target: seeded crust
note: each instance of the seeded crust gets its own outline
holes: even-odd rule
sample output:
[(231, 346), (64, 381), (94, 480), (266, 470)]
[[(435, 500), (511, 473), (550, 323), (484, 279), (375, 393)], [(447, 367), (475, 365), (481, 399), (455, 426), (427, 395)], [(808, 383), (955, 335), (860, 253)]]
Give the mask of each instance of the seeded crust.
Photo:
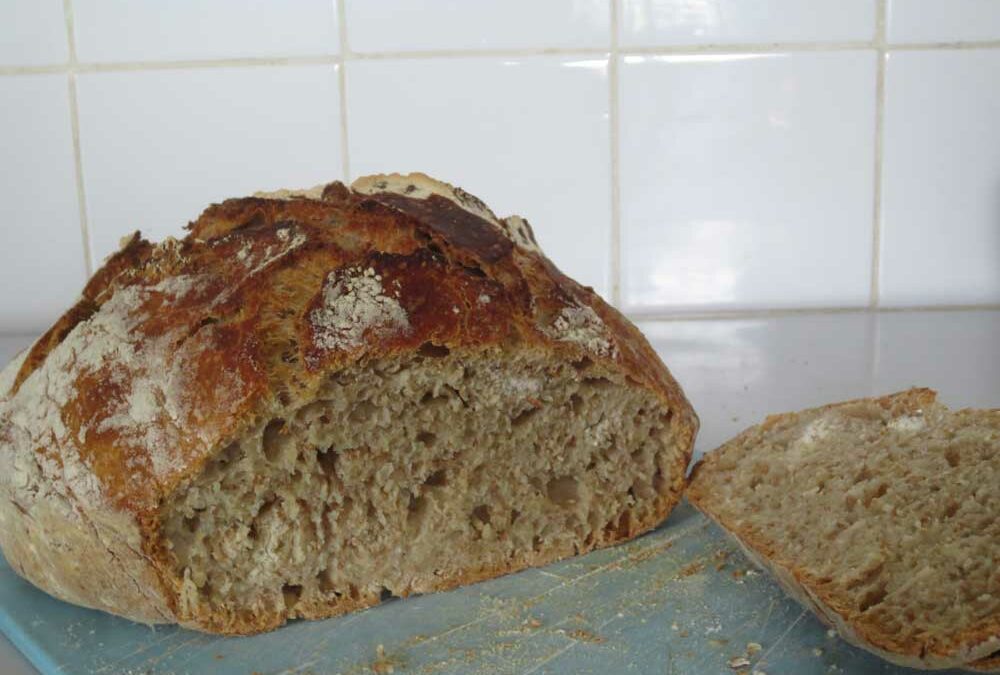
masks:
[(630, 508), (582, 546), (541, 548), (495, 565), (449, 573), (433, 582), (402, 587), (400, 594), (446, 589), (632, 538), (664, 520), (681, 494), (699, 420), (676, 382), (638, 330), (592, 291), (567, 278), (540, 252), (529, 225), (519, 217), (500, 219), (469, 193), (418, 173), (360, 178), (351, 188), (336, 182), (300, 193), (291, 191), (230, 200), (209, 207), (189, 228), (188, 236), (154, 245), (134, 233), (88, 282), (79, 301), (0, 377), (0, 546), (15, 571), (55, 597), (148, 623), (174, 623), (213, 633), (246, 634), (274, 628), (293, 617), (323, 618), (379, 603), (378, 590), (362, 589), (335, 599), (280, 603), (249, 612), (192, 599), (193, 582), (177, 569), (177, 551), (167, 539), (171, 508), (237, 445), (285, 411), (302, 409), (342, 372), (363, 372), (367, 364), (391, 370), (397, 362), (436, 358), (441, 352), (460, 360), (517, 358), (560, 368), (573, 381), (572, 364), (653, 402), (658, 422), (650, 432), (666, 462), (653, 478), (658, 490), (643, 513)]
[[(960, 592), (954, 579), (977, 574), (979, 602), (988, 602), (998, 589), (996, 535), (965, 521), (971, 513), (994, 528), (1000, 513), (982, 514), (982, 508), (995, 509), (996, 500), (967, 512), (961, 504), (970, 494), (993, 495), (989, 476), (1000, 457), (1000, 411), (948, 411), (929, 389), (913, 389), (881, 398), (856, 400), (770, 417), (705, 456), (693, 469), (687, 496), (690, 502), (726, 530), (757, 565), (767, 570), (788, 593), (851, 643), (894, 663), (920, 669), (962, 668), (982, 672), (997, 672), (1000, 664), (995, 654), (1000, 646), (1000, 613), (964, 600), (938, 598), (936, 611), (924, 599), (941, 589), (941, 595)], [(908, 528), (914, 518), (940, 530), (957, 553), (992, 535), (992, 560), (979, 558), (976, 572), (945, 569), (946, 563), (933, 563), (939, 553), (930, 546), (911, 558), (928, 560), (931, 567), (907, 578), (897, 577), (904, 565), (895, 563), (904, 537), (919, 537), (924, 526)], [(881, 458), (912, 457), (899, 475), (882, 473), (878, 448), (888, 449)], [(870, 529), (891, 508), (896, 532), (884, 537)], [(834, 500), (822, 507), (824, 517), (812, 514), (809, 502), (817, 488)], [(983, 485), (978, 488), (955, 469), (967, 460)], [(863, 537), (847, 541), (854, 549), (839, 549), (841, 539), (853, 531)], [(961, 625), (944, 618), (946, 612), (960, 611), (966, 617)], [(769, 496), (771, 490), (786, 496), (779, 510)], [(897, 613), (912, 604), (918, 613), (910, 619)], [(815, 481), (817, 485), (793, 500), (787, 499)], [(881, 550), (859, 548), (881, 540)], [(906, 493), (924, 495), (929, 496), (907, 500)], [(952, 516), (963, 522), (945, 525)], [(842, 491), (840, 480), (853, 490)]]

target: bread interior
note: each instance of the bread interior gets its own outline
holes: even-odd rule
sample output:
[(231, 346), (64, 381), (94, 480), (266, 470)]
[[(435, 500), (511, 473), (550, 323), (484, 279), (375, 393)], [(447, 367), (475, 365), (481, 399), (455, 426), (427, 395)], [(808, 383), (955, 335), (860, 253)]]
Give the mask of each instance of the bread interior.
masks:
[(181, 614), (212, 614), (236, 625), (240, 617), (311, 618), (339, 613), (389, 597), (424, 592), (585, 551), (651, 526), (676, 499), (679, 452), (671, 430), (671, 413), (652, 393), (589, 361), (553, 363), (547, 354), (454, 353), (430, 343), (413, 356), (362, 363), (331, 375), (314, 397), (268, 420), (222, 451), (162, 509), (162, 533), (178, 578), (183, 579)]

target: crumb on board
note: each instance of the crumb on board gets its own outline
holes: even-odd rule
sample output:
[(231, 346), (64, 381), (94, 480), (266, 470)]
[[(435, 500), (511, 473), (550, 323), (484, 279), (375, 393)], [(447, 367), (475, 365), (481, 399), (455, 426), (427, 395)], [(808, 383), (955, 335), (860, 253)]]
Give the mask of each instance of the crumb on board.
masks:
[(576, 629), (569, 631), (565, 631), (564, 634), (573, 639), (584, 642), (597, 643), (599, 644), (607, 641), (604, 637), (583, 629)]
[(399, 661), (386, 655), (383, 644), (378, 644), (376, 648), (376, 658), (369, 667), (370, 671), (379, 675), (390, 675), (394, 673), (397, 666), (402, 665)]
[(750, 661), (746, 657), (742, 656), (731, 657), (727, 662), (727, 666), (734, 670), (750, 666)]
[(691, 562), (680, 569), (677, 574), (677, 578), (686, 578), (697, 574), (703, 571), (706, 565), (706, 561), (700, 559)]

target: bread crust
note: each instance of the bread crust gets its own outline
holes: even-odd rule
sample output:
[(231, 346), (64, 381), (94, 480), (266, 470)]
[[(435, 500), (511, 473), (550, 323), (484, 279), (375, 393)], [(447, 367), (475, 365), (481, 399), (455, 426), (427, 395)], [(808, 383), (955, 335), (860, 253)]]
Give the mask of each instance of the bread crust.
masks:
[[(175, 622), (212, 633), (243, 634), (274, 628), (287, 620), (283, 614), (244, 616), (214, 615), (182, 602), (183, 581), (173, 572), (160, 530), (160, 507), (223, 448), (272, 412), (308, 399), (330, 373), (355, 363), (414, 352), (427, 342), (459, 351), (487, 346), (536, 350), (551, 359), (588, 360), (625, 375), (631, 384), (648, 389), (671, 411), (670, 433), (678, 449), (670, 493), (661, 498), (654, 516), (640, 523), (633, 519), (593, 543), (596, 548), (632, 537), (661, 523), (679, 498), (699, 421), (681, 389), (637, 328), (592, 292), (566, 277), (539, 250), (527, 222), (519, 218), (499, 219), (474, 196), (421, 174), (362, 177), (350, 188), (336, 182), (301, 194), (287, 192), (229, 200), (206, 209), (183, 239), (153, 245), (134, 233), (89, 281), (80, 298), (9, 370), (10, 391), (0, 391), (0, 545), (17, 573), (58, 598), (148, 623)], [(376, 275), (407, 313), (408, 327), (395, 331), (366, 330), (360, 340), (331, 341), (309, 318), (323, 302), (324, 284), (346, 272)], [(439, 580), (438, 590), (556, 560), (574, 551), (549, 551), (502, 566)], [(362, 597), (335, 605), (297, 606), (296, 611), (318, 619), (378, 603), (378, 597)]]
[(865, 402), (874, 402), (895, 416), (915, 414), (936, 404), (936, 392), (926, 388), (914, 388), (906, 391), (873, 399), (859, 399), (831, 404), (797, 412), (769, 416), (761, 425), (746, 430), (713, 452), (707, 453), (692, 469), (687, 496), (689, 502), (721, 527), (760, 569), (767, 570), (784, 590), (806, 608), (812, 610), (821, 621), (837, 630), (841, 637), (851, 644), (869, 651), (892, 663), (912, 668), (925, 669), (961, 668), (983, 672), (994, 672), (1000, 665), (1000, 660), (990, 658), (1000, 647), (1000, 616), (991, 624), (955, 638), (950, 644), (929, 646), (915, 642), (901, 642), (889, 631), (854, 621), (846, 601), (825, 585), (812, 578), (807, 570), (781, 558), (770, 542), (743, 529), (713, 509), (711, 494), (697, 477), (710, 469), (719, 461), (718, 449), (739, 445), (750, 435), (783, 423), (800, 415), (820, 412), (842, 406)]

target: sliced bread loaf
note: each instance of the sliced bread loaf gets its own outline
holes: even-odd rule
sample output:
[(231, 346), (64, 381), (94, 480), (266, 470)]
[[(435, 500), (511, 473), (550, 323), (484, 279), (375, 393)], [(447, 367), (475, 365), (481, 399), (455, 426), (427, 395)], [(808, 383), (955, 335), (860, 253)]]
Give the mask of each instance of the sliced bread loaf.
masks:
[(688, 496), (693, 504), (735, 536), (750, 557), (771, 571), (788, 592), (838, 630), (843, 638), (896, 664), (924, 668), (962, 667), (994, 671), (1000, 664), (990, 657), (1000, 650), (1000, 410), (947, 410), (929, 389), (915, 389), (882, 398), (860, 400), (770, 417), (706, 456), (695, 468)]
[(244, 634), (275, 628), (290, 619), (327, 617), (369, 606), (389, 597), (436, 591), (541, 564), (625, 540), (662, 522), (681, 495), (698, 421), (680, 388), (636, 327), (594, 293), (565, 276), (542, 254), (525, 219), (499, 218), (474, 196), (421, 174), (362, 177), (350, 188), (336, 182), (319, 189), (230, 200), (207, 209), (184, 238), (154, 245), (135, 235), (96, 273), (78, 303), (0, 377), (0, 547), (15, 571), (56, 597), (150, 623), (174, 622), (211, 633)]

